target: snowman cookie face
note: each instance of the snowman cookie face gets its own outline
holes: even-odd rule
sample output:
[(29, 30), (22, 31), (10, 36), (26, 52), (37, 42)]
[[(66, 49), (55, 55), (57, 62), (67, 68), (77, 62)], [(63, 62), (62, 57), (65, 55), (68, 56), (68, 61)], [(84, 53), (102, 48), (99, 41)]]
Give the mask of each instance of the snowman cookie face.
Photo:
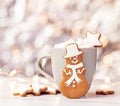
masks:
[(73, 64), (77, 64), (78, 62), (78, 56), (73, 56), (75, 57), (71, 57), (70, 60)]
[(81, 55), (78, 55), (73, 57), (67, 58), (66, 59), (66, 63), (73, 65), (75, 65), (81, 62), (82, 60), (82, 59)]

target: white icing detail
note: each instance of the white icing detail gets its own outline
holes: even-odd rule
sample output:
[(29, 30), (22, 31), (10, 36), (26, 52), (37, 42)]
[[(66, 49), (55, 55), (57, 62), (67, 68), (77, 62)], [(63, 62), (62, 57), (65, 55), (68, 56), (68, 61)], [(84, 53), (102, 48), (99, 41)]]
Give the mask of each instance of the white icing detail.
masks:
[(80, 68), (84, 66), (82, 62), (81, 63), (74, 65), (67, 64), (66, 67), (69, 68)]
[(102, 46), (101, 42), (99, 41), (100, 33), (93, 34), (89, 32), (87, 32), (87, 36), (84, 40), (84, 45), (95, 46)]
[(83, 53), (83, 51), (79, 50), (77, 44), (78, 43), (72, 43), (74, 44), (67, 45), (66, 48), (66, 56), (65, 54), (64, 58), (68, 58), (73, 57), (79, 55)]
[(78, 63), (78, 59), (74, 60), (70, 61), (74, 64)]
[(83, 67), (81, 71), (80, 68), (78, 71), (77, 69), (77, 74), (79, 74), (84, 73), (82, 72), (86, 69), (84, 68)]
[(78, 63), (78, 56), (74, 56), (76, 57), (70, 57), (71, 62), (74, 64)]
[(72, 75), (65, 83), (66, 86), (69, 86), (72, 82), (74, 80), (78, 83), (80, 83), (82, 80), (77, 76), (76, 69), (79, 68), (83, 67), (83, 63), (82, 62), (76, 65), (69, 65), (71, 64), (66, 65), (66, 67), (72, 69), (73, 73)]
[(46, 87), (48, 88), (47, 91), (48, 92), (56, 94), (56, 89), (52, 87), (48, 86)]
[(75, 81), (72, 82), (75, 84)]
[(64, 70), (65, 74), (68, 75), (72, 75), (72, 73), (69, 69), (67, 73), (65, 69)]
[(34, 92), (37, 93), (41, 90), (40, 89), (46, 88), (45, 87), (45, 85), (42, 85), (38, 83), (33, 83), (32, 86)]
[(72, 87), (75, 88), (77, 86), (73, 84)]
[(27, 91), (30, 90), (32, 90), (32, 86), (31, 88), (30, 84), (19, 84), (14, 93), (19, 93), (21, 95)]

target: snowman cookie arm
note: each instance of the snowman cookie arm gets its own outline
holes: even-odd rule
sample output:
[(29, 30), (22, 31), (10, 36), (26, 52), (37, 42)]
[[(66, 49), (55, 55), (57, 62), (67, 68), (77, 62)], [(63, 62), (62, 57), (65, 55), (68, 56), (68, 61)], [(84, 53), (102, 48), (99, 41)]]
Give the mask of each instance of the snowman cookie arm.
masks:
[(85, 75), (85, 66), (81, 67), (83, 68), (77, 69), (77, 74), (81, 74)]
[(63, 71), (63, 75), (68, 75), (66, 76), (70, 75), (71, 76), (72, 75), (72, 71), (68, 68), (64, 68)]

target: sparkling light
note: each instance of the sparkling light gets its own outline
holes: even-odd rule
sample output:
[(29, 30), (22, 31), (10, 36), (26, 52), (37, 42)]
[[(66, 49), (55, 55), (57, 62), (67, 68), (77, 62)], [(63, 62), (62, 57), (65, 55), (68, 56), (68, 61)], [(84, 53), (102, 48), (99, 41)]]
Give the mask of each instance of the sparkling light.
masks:
[(105, 76), (104, 80), (104, 84), (100, 85), (100, 87), (98, 88), (103, 89), (111, 89), (112, 84), (109, 77), (107, 76)]
[(105, 36), (101, 36), (100, 40), (104, 48), (105, 47), (108, 45), (108, 41), (109, 42), (107, 37)]
[(111, 82), (109, 77), (107, 76), (105, 76), (105, 80), (104, 78), (105, 84), (110, 84)]
[(18, 82), (25, 83), (27, 81), (23, 78), (19, 78), (18, 76), (17, 80)]
[(99, 88), (102, 89), (110, 89), (110, 85), (104, 84), (102, 86), (101, 84)]
[(103, 58), (103, 64), (108, 67), (112, 65), (113, 59), (113, 57), (112, 56), (108, 54), (109, 55), (105, 55)]
[(15, 81), (11, 81), (9, 84), (10, 89), (13, 90), (15, 89), (18, 83)]
[(16, 71), (14, 68), (9, 74), (10, 77), (14, 76), (17, 72)]
[(39, 81), (42, 83), (46, 85), (50, 84), (49, 83), (49, 80), (45, 78), (43, 78)]
[(32, 81), (35, 82), (39, 82), (40, 78), (38, 74), (36, 74), (35, 76), (34, 74)]

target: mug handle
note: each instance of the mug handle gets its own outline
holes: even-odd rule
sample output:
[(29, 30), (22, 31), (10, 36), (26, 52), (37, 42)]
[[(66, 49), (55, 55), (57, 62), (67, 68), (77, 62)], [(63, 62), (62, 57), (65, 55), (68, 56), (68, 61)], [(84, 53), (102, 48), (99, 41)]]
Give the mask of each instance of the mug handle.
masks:
[(40, 73), (47, 78), (52, 81), (54, 81), (53, 77), (47, 73), (45, 68), (43, 66), (43, 62), (44, 60), (48, 61), (46, 60), (51, 59), (51, 56), (49, 54), (48, 56), (44, 56), (39, 59), (38, 64), (38, 65), (40, 69)]

